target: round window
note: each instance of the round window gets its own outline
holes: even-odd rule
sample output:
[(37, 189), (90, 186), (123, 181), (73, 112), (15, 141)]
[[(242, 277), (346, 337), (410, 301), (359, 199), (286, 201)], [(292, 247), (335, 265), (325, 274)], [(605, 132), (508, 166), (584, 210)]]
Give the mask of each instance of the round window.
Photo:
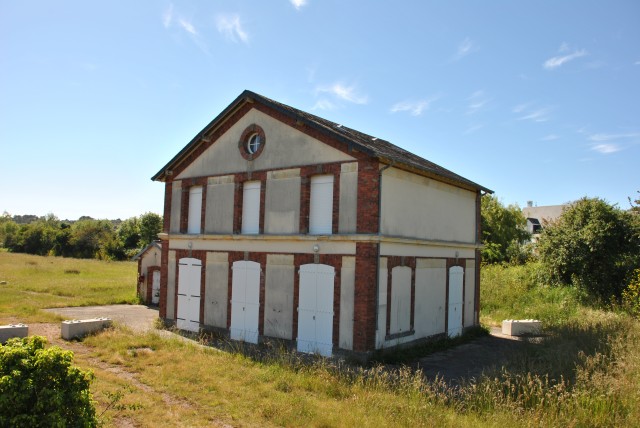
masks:
[(252, 124), (245, 129), (242, 134), (238, 143), (238, 147), (241, 155), (244, 159), (251, 160), (256, 159), (264, 151), (266, 143), (266, 139), (264, 131), (261, 127), (255, 124)]

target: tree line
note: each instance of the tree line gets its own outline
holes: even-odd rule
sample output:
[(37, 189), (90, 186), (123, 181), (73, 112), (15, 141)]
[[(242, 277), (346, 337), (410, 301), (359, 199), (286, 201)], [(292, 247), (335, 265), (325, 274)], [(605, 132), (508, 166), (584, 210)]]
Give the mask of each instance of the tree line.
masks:
[(0, 245), (12, 252), (80, 258), (92, 258), (104, 260), (128, 260), (140, 250), (156, 239), (162, 228), (163, 221), (162, 216), (150, 212), (124, 220), (99, 220), (84, 216), (76, 221), (62, 220), (51, 214), (41, 217), (28, 215), (24, 216), (12, 216), (5, 212), (0, 218)]
[(521, 264), (531, 261), (540, 262), (540, 272), (547, 284), (552, 285), (577, 287), (587, 295), (604, 302), (621, 302), (637, 306), (640, 313), (640, 231), (640, 199), (630, 201), (630, 210), (623, 210), (599, 198), (583, 198), (568, 205), (557, 220), (545, 224), (536, 243), (531, 242), (529, 233), (525, 230), (526, 220), (520, 208), (515, 205), (504, 206), (494, 195), (485, 195), (482, 199), (481, 211), (483, 239), (483, 263)]

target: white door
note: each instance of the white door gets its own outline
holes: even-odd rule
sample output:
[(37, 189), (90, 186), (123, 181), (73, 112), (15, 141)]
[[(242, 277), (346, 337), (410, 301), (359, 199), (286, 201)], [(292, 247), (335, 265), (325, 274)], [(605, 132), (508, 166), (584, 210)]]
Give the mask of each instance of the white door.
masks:
[(200, 302), (201, 274), (202, 264), (200, 260), (192, 258), (183, 258), (179, 260), (178, 295), (178, 301), (176, 323), (179, 329), (198, 332), (200, 325)]
[(242, 219), (241, 232), (243, 234), (259, 234), (260, 206), (260, 201), (261, 181), (255, 181), (253, 182), (244, 182)]
[(230, 338), (251, 343), (258, 343), (260, 274), (260, 264), (256, 262), (246, 261), (238, 261), (233, 263), (231, 310), (231, 315)]
[(189, 200), (188, 223), (187, 232), (190, 234), (201, 234), (202, 202), (202, 198), (203, 186), (194, 186), (190, 188), (189, 195)]
[(160, 271), (154, 271), (152, 275), (152, 299), (151, 303), (155, 305), (159, 304), (160, 292)]
[(297, 351), (308, 353), (318, 353), (324, 356), (331, 356), (333, 345), (333, 319), (334, 283), (335, 271), (332, 266), (317, 264), (308, 264), (300, 266), (298, 322)]
[(454, 337), (459, 336), (462, 332), (463, 295), (463, 282), (464, 272), (462, 267), (458, 266), (450, 267), (449, 274), (449, 286), (448, 319), (448, 337)]
[(309, 234), (332, 234), (333, 202), (333, 185), (334, 177), (330, 175), (323, 175), (321, 176), (311, 176), (310, 200), (309, 229)]

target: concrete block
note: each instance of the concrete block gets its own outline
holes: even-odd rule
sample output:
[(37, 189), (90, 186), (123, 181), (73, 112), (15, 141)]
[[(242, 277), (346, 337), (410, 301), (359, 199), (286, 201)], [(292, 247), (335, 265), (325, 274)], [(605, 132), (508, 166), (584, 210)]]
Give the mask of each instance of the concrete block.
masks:
[(80, 338), (86, 335), (103, 329), (110, 326), (112, 322), (110, 318), (97, 318), (93, 319), (79, 320), (62, 321), (61, 326), (61, 335), (64, 340), (69, 340), (76, 338)]
[(25, 338), (28, 334), (28, 326), (24, 324), (12, 324), (10, 325), (6, 325), (0, 326), (0, 343), (5, 343), (8, 339), (15, 338)]
[(502, 334), (507, 335), (513, 336), (528, 335), (535, 335), (540, 334), (542, 326), (540, 321), (536, 320), (529, 319), (525, 320), (504, 320), (502, 323)]

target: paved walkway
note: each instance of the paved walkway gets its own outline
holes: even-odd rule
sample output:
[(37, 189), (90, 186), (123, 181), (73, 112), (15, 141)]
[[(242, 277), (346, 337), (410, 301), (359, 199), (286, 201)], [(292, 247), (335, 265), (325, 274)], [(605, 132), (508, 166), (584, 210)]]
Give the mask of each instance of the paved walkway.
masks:
[(153, 328), (155, 320), (158, 318), (158, 308), (141, 305), (129, 305), (123, 304), (121, 305), (89, 306), (81, 307), (70, 307), (45, 309), (45, 311), (54, 313), (69, 319), (87, 319), (103, 317), (109, 318), (116, 322), (123, 324), (136, 331), (145, 331)]

